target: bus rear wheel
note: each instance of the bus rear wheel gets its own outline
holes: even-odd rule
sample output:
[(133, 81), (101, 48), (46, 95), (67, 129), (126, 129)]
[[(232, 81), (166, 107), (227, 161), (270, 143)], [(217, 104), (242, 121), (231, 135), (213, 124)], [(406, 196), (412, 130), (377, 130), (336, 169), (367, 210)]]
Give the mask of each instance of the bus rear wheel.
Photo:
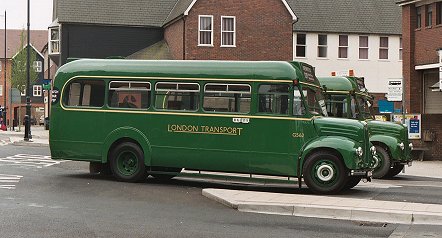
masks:
[(111, 151), (109, 160), (110, 166), (112, 173), (117, 180), (125, 182), (137, 182), (147, 178), (146, 172), (146, 168), (144, 162), (144, 154), (141, 148), (137, 144), (130, 142), (125, 142), (118, 145)]
[(309, 189), (315, 193), (320, 194), (333, 194), (338, 192), (342, 190), (347, 183), (348, 179), (347, 170), (342, 161), (336, 156), (332, 154), (324, 152), (315, 153), (308, 158), (304, 166), (303, 171), (304, 180)]
[(377, 160), (374, 167), (373, 174), (373, 178), (380, 179), (385, 177), (389, 171), (390, 169), (391, 163), (391, 159), (387, 151), (382, 146), (376, 145), (377, 156)]
[(391, 178), (397, 175), (403, 170), (404, 166), (403, 164), (395, 164), (389, 171), (386, 176), (387, 178)]
[(362, 179), (362, 177), (358, 177), (352, 176), (350, 177), (349, 177), (347, 182), (345, 186), (344, 185), (344, 190), (348, 190), (354, 188)]

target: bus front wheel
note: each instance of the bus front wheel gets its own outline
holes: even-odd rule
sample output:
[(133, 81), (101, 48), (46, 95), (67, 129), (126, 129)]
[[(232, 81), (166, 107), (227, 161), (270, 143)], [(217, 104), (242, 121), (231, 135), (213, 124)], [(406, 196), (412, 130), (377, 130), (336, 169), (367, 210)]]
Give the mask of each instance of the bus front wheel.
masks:
[(346, 168), (341, 160), (336, 156), (332, 154), (325, 152), (317, 152), (310, 156), (307, 160), (304, 166), (303, 171), (304, 180), (309, 189), (318, 194), (333, 194), (338, 192), (342, 190), (347, 183), (348, 177)]
[(391, 159), (387, 151), (382, 146), (376, 145), (377, 157), (378, 157), (374, 167), (373, 174), (373, 178), (380, 179), (385, 177), (389, 171), (390, 169), (391, 163)]
[(125, 142), (118, 145), (111, 151), (109, 161), (112, 173), (117, 180), (125, 182), (137, 182), (147, 178), (146, 172), (146, 168), (144, 162), (144, 154), (141, 148), (137, 144), (130, 142)]

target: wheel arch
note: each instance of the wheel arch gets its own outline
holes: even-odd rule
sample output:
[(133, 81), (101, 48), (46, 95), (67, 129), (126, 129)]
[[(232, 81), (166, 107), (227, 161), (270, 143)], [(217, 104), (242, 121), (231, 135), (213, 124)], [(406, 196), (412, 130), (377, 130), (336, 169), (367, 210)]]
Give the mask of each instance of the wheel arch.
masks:
[(144, 154), (144, 162), (146, 166), (150, 166), (151, 162), (151, 146), (149, 141), (146, 135), (139, 130), (135, 128), (131, 127), (122, 127), (114, 130), (107, 136), (103, 145), (102, 156), (102, 163), (107, 163), (109, 154), (112, 148), (121, 143), (127, 142), (131, 142), (137, 144), (142, 150)]
[(398, 139), (394, 137), (382, 135), (374, 135), (370, 137), (370, 142), (374, 145), (383, 147), (387, 152), (390, 157), (394, 160), (399, 160), (400, 158), (400, 150), (398, 146), (399, 142), (400, 143)]

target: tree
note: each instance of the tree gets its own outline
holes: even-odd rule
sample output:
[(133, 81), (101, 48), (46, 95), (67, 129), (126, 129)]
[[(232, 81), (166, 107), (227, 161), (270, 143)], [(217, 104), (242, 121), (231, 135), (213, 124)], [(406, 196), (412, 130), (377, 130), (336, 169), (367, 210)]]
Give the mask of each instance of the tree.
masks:
[[(25, 47), (25, 43), (26, 37), (23, 30), (21, 33), (20, 38), (21, 42), (20, 47), (17, 54), (12, 60), (12, 68), (11, 87), (19, 89), (21, 92), (25, 92), (26, 87), (27, 83), (27, 50)], [(36, 52), (31, 48), (30, 49), (30, 85), (34, 84), (38, 77), (38, 73), (32, 67), (33, 62), (36, 61)], [(28, 46), (26, 47), (32, 47)]]

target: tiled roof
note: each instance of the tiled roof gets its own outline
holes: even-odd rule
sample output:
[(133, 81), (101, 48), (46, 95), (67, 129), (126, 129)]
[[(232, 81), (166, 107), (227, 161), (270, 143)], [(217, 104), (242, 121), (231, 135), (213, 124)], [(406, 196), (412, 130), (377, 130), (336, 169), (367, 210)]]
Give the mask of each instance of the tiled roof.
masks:
[(294, 31), (316, 32), (351, 33), (376, 34), (402, 34), (402, 24), (401, 7), (397, 6), (395, 0), (341, 0), (337, 1), (321, 0), (286, 0), (290, 5), (298, 17), (298, 22), (294, 24)]
[(128, 1), (120, 0), (58, 0), (57, 15), (59, 22), (98, 24), (113, 25), (144, 26), (161, 27), (177, 1), (178, 0), (132, 0)]
[[(12, 30), (7, 30), (7, 58), (11, 58), (20, 50), (21, 50), (20, 46), (21, 42), (20, 38), (23, 30), (14, 30), (10, 29)], [(30, 42), (37, 50), (41, 51), (47, 43), (48, 39), (48, 34), (47, 30), (31, 30)], [(4, 58), (4, 29), (0, 29), (0, 58)], [(26, 30), (23, 31), (26, 37)], [(25, 38), (24, 46), (27, 43)]]
[(167, 44), (164, 40), (163, 40), (154, 44), (131, 55), (125, 58), (129, 59), (156, 60), (169, 60), (173, 59), (172, 55)]
[(184, 13), (188, 8), (192, 2), (194, 0), (178, 0), (170, 13), (164, 22), (165, 24), (184, 14)]

